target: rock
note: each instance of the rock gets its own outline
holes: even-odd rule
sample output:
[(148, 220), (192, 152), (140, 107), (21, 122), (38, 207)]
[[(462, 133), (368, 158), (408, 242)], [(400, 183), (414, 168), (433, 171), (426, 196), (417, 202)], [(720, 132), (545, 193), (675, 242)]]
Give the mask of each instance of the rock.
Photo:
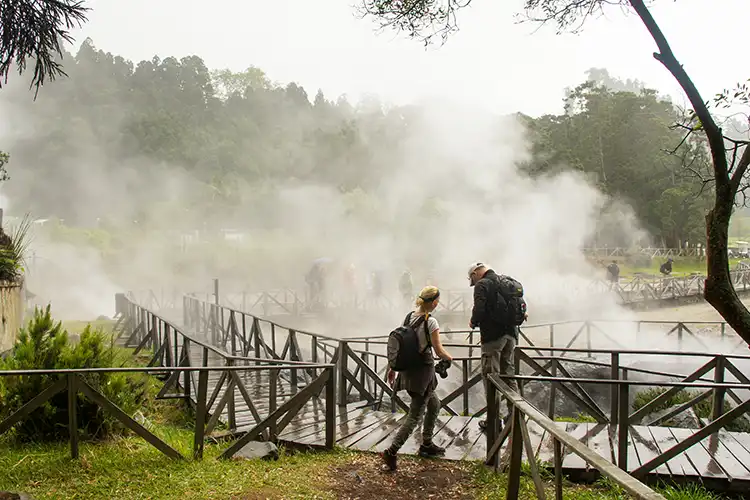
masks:
[[(674, 427), (692, 429), (700, 429), (701, 427), (699, 420), (693, 409), (695, 408), (689, 408), (659, 424), (662, 426)], [(676, 409), (679, 405), (675, 405), (668, 408), (654, 412), (644, 418), (644, 422), (652, 422), (664, 415)]]
[(279, 456), (278, 452), (278, 448), (274, 443), (268, 442), (262, 442), (252, 441), (239, 450), (235, 455), (235, 457), (247, 459), (254, 459), (259, 458), (265, 460), (278, 460)]
[(34, 500), (33, 497), (25, 493), (17, 492), (0, 491), (0, 500)]

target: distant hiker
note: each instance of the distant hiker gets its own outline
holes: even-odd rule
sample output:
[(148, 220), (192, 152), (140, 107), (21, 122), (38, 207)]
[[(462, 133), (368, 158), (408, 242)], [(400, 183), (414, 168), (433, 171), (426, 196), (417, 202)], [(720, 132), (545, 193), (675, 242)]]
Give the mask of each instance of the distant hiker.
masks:
[(399, 281), (399, 291), (406, 304), (410, 304), (413, 299), (413, 285), (412, 278), (411, 274), (409, 270), (405, 270), (401, 277)]
[(308, 286), (310, 298), (310, 309), (320, 309), (324, 306), (325, 276), (325, 269), (322, 262), (316, 261), (306, 275), (305, 280)]
[(607, 279), (614, 285), (618, 285), (619, 279), (620, 269), (616, 262), (613, 259), (612, 263), (607, 266)]
[(433, 352), (442, 360), (452, 361), (452, 357), (442, 346), (440, 338), (439, 323), (430, 314), (438, 305), (440, 294), (438, 288), (428, 286), (421, 291), (416, 301), (416, 310), (409, 313), (404, 320), (403, 325), (392, 332), (388, 341), (388, 362), (387, 379), (392, 385), (395, 377), (394, 393), (405, 389), (412, 398), (407, 418), (398, 431), (391, 444), (384, 452), (382, 457), (387, 469), (393, 472), (397, 467), (397, 453), (413, 432), (426, 412), (422, 429), (422, 443), (419, 449), (419, 456), (430, 457), (443, 455), (445, 450), (432, 442), (435, 425), (440, 407), (440, 401), (435, 392), (437, 385)]
[(383, 292), (382, 285), (381, 273), (378, 271), (374, 271), (371, 275), (371, 292), (373, 297), (377, 299), (381, 297)]
[[(523, 288), (521, 284), (508, 276), (499, 275), (483, 263), (479, 262), (469, 267), (468, 276), (471, 286), (475, 287), (473, 308), (469, 326), (472, 329), (479, 327), (481, 340), (481, 367), (485, 390), (485, 395), (489, 395), (490, 385), (488, 374), (495, 373), (506, 375), (515, 375), (514, 360), (514, 350), (518, 342), (519, 326), (527, 319), (526, 304), (523, 298)], [(506, 383), (514, 390), (518, 390), (516, 380), (507, 380)], [(508, 414), (504, 420), (510, 416), (511, 404), (507, 402)], [(480, 421), (480, 428), (486, 429), (486, 421)], [(502, 419), (500, 415), (498, 398), (498, 416), (502, 427)]]
[(660, 273), (666, 276), (671, 274), (673, 269), (672, 266), (673, 260), (670, 256), (670, 258), (660, 266)]

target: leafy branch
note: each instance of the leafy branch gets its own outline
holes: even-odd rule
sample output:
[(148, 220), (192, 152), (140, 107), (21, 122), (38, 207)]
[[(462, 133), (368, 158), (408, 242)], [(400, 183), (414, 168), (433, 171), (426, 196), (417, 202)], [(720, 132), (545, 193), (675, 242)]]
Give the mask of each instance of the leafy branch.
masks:
[(0, 5), (0, 87), (7, 82), (11, 67), (15, 64), (20, 75), (25, 71), (28, 59), (33, 60), (34, 70), (30, 88), (35, 88), (35, 97), (46, 80), (52, 81), (58, 76), (67, 76), (57, 58), (62, 56), (61, 42), (73, 42), (68, 31), (80, 26), (87, 20), (86, 13), (89, 9), (83, 5), (83, 0), (1, 0)]

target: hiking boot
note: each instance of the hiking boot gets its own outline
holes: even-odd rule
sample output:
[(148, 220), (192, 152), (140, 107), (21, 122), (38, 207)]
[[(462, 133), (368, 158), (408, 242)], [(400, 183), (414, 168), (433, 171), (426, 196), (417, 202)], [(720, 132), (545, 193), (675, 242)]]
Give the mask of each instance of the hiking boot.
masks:
[(384, 463), (384, 469), (387, 471), (393, 471), (397, 470), (397, 458), (396, 454), (386, 449), (382, 454), (382, 458)]
[(422, 444), (419, 449), (419, 455), (423, 457), (435, 457), (444, 455), (445, 449), (431, 442), (427, 444)]

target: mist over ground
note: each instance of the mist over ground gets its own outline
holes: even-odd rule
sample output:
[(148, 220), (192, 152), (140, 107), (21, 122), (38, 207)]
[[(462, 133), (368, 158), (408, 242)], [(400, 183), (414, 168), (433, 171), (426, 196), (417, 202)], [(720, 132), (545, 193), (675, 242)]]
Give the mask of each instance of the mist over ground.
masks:
[[(319, 93), (313, 100), (295, 83), (284, 87), (268, 82), (260, 71), (247, 72), (237, 87), (209, 72), (197, 58), (145, 61), (134, 67), (85, 43), (70, 69), (70, 78), (51, 84), (35, 103), (22, 87), (9, 87), (0, 94), (0, 113), (9, 118), (0, 130), (0, 141), (11, 154), (11, 179), (1, 187), (7, 214), (18, 217), (28, 212), (46, 222), (35, 225), (27, 284), (39, 303), (51, 302), (57, 317), (78, 319), (112, 314), (115, 291), (156, 289), (173, 293), (210, 292), (212, 279), (219, 278), (222, 292), (257, 291), (290, 288), (304, 293), (304, 277), (315, 259), (331, 260), (330, 292), (334, 296), (371, 300), (372, 273), (380, 273), (385, 297), (399, 302), (397, 279), (406, 268), (413, 273), (415, 293), (426, 283), (471, 294), (465, 274), (470, 263), (480, 261), (523, 282), (532, 321), (598, 318), (627, 319), (633, 316), (617, 305), (613, 294), (580, 295), (593, 279), (602, 278), (602, 270), (591, 266), (579, 250), (593, 240), (623, 247), (649, 238), (626, 199), (604, 193), (591, 173), (569, 167), (563, 159), (545, 160), (555, 168), (530, 174), (528, 165), (536, 160), (528, 118), (520, 115), (499, 116), (442, 101), (397, 108), (386, 106), (373, 97), (351, 106), (344, 97), (333, 103)], [(251, 116), (262, 142), (221, 129), (224, 142), (215, 150), (201, 151), (201, 137), (192, 135), (175, 145), (169, 142), (169, 127), (185, 124), (197, 106), (220, 127), (238, 126)], [(172, 77), (181, 79), (179, 90), (148, 91), (161, 99), (127, 97), (147, 92), (138, 85), (148, 76), (168, 83)], [(105, 65), (109, 79), (83, 91), (96, 66)], [(398, 310), (383, 312), (373, 329), (378, 332), (404, 314)], [(141, 114), (157, 104), (166, 110), (148, 121)], [(346, 268), (354, 268), (354, 288), (343, 279)], [(282, 106), (282, 116), (273, 113), (264, 99)], [(333, 317), (310, 323), (325, 330)], [(192, 118), (196, 133), (204, 133), (201, 122)], [(136, 114), (129, 99), (145, 107)], [(171, 115), (191, 108), (185, 119)], [(200, 96), (186, 86), (194, 80)], [(219, 111), (233, 114), (220, 121)], [(150, 153), (142, 143), (151, 140)]]

